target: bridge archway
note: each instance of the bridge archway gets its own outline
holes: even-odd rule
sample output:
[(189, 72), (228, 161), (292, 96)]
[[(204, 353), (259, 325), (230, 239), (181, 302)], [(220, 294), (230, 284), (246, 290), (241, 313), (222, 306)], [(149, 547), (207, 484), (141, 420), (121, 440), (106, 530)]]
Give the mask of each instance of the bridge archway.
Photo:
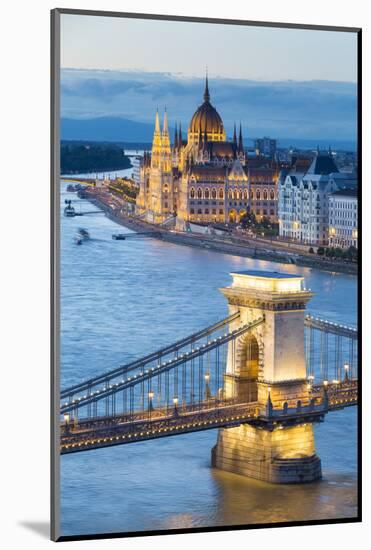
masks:
[(253, 333), (249, 333), (238, 341), (236, 352), (236, 374), (238, 377), (236, 392), (237, 393), (236, 397), (240, 400), (248, 402), (253, 401), (257, 401), (258, 396), (257, 394), (258, 390), (257, 385), (259, 375), (260, 355), (261, 355), (259, 343), (257, 337)]

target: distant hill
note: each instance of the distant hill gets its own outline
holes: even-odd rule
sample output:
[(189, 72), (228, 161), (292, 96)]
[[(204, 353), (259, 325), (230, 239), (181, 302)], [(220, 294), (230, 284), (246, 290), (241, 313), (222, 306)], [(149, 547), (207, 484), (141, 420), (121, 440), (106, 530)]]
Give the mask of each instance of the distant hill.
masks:
[[(66, 140), (83, 140), (105, 142), (103, 141), (120, 142), (152, 142), (154, 124), (137, 122), (127, 119), (115, 117), (100, 117), (89, 119), (81, 119), (61, 118), (61, 139)], [(170, 129), (171, 135), (174, 132)]]
[[(101, 117), (89, 119), (81, 119), (61, 118), (61, 139), (64, 140), (105, 142), (142, 144), (152, 142), (154, 127), (152, 123), (144, 123), (118, 117)], [(322, 148), (326, 148), (330, 145), (335, 149), (354, 151), (356, 150), (356, 143), (350, 140), (318, 139), (282, 138), (278, 137), (278, 147), (296, 146), (300, 149), (314, 148), (318, 145)], [(255, 132), (251, 135), (250, 133), (250, 139), (245, 139), (245, 146), (252, 146), (252, 137), (255, 136)], [(169, 128), (171, 140), (173, 139), (174, 132), (173, 128)], [(184, 128), (182, 137), (186, 137), (186, 129)]]

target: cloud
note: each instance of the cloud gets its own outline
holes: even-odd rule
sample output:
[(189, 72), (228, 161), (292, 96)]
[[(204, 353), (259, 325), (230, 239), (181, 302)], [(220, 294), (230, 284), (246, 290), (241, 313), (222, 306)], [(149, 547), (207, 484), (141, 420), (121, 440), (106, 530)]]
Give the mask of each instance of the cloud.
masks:
[[(230, 133), (234, 121), (241, 121), (250, 136), (268, 134), (284, 137), (355, 139), (357, 100), (355, 83), (326, 81), (289, 81), (273, 82), (236, 79), (217, 78), (210, 81), (211, 100), (222, 117), (228, 133)], [(136, 71), (115, 71), (63, 69), (61, 77), (61, 94), (62, 116), (72, 118), (119, 117), (149, 123), (153, 122), (155, 111), (157, 107), (162, 111), (166, 105), (172, 126), (177, 119), (186, 128), (194, 111), (202, 101), (204, 83), (202, 79), (185, 77), (168, 73), (155, 73)]]

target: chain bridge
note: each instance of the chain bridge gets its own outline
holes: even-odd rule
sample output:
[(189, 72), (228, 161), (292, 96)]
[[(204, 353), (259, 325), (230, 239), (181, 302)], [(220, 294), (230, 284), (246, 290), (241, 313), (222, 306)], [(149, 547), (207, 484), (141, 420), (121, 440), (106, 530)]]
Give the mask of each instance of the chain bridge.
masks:
[(320, 462), (315, 453), (312, 424), (323, 421), (327, 413), (358, 404), (358, 365), (357, 329), (307, 314), (304, 308), (314, 293), (304, 288), (303, 278), (280, 273), (251, 271), (232, 274), (234, 284), (221, 290), (229, 303), (229, 315), (216, 323), (145, 356), (62, 390), (60, 407), (61, 417), (60, 433), (61, 453), (67, 454), (210, 429), (219, 428), (218, 442), (211, 453), (213, 466), (273, 482), (311, 481), (320, 477)]

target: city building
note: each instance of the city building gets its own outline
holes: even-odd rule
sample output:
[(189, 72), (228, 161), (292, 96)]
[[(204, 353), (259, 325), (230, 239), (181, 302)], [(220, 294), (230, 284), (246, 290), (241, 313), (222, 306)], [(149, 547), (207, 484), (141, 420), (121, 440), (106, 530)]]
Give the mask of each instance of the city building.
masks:
[(175, 216), (178, 229), (187, 229), (187, 222), (220, 223), (237, 223), (245, 213), (254, 213), (259, 218), (265, 216), (276, 222), (277, 214), (277, 202), (278, 168), (268, 163), (251, 166), (244, 147), (241, 123), (238, 134), (235, 124), (232, 141), (228, 141), (222, 118), (211, 103), (207, 76), (203, 101), (191, 118), (187, 134), (187, 139), (183, 139), (181, 125), (176, 125), (173, 143), (171, 145), (168, 127), (168, 116), (165, 112), (162, 131), (157, 111), (151, 152), (146, 152), (141, 165), (140, 178), (140, 190), (137, 200), (137, 213), (153, 223), (162, 223)]
[(329, 195), (329, 245), (335, 247), (340, 247), (345, 249), (351, 246), (358, 247), (358, 212), (357, 189), (342, 189)]
[(336, 191), (353, 188), (357, 185), (356, 177), (352, 174), (340, 173), (334, 161), (331, 151), (318, 151), (308, 168), (306, 159), (303, 163), (299, 158), (291, 170), (281, 172), (278, 187), (278, 201), (279, 235), (284, 238), (289, 238), (304, 243), (316, 245), (327, 245), (329, 241), (329, 196)]
[(278, 222), (278, 176), (279, 170), (278, 166), (272, 166), (271, 164), (259, 166), (255, 164), (251, 161), (248, 165), (248, 172), (249, 192), (250, 202), (249, 206), (250, 212), (254, 214), (258, 222), (263, 218), (269, 218), (271, 222)]
[(272, 139), (268, 137), (264, 137), (262, 138), (258, 138), (254, 140), (254, 145), (257, 156), (263, 156), (272, 158), (275, 156), (277, 148), (277, 139)]

